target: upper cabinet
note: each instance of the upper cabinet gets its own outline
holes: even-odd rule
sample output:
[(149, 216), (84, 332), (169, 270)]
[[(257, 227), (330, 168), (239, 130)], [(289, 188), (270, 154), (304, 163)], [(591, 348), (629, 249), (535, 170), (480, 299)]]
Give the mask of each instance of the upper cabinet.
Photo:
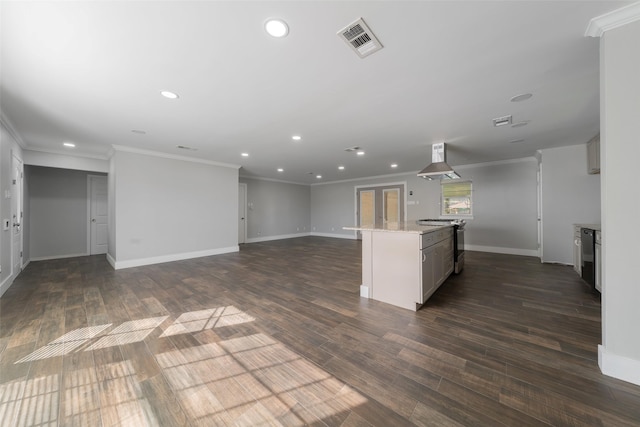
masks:
[(587, 143), (587, 170), (588, 174), (600, 174), (600, 134), (598, 134)]

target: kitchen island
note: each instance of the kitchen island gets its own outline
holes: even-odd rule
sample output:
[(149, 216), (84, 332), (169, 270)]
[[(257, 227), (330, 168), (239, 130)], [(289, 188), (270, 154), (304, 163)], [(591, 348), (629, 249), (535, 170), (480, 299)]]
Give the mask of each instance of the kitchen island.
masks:
[(401, 223), (378, 227), (374, 226), (346, 227), (342, 229), (359, 231), (362, 235), (362, 284), (360, 290), (360, 296), (392, 304), (403, 308), (416, 311), (438, 288), (453, 271), (454, 264), (453, 245), (453, 226), (449, 224), (433, 226), (427, 226), (410, 223)]

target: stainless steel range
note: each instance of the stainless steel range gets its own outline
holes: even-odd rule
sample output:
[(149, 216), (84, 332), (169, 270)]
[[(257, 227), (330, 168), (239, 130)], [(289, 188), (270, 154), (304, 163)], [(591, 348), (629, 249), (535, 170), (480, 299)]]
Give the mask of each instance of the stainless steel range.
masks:
[(421, 219), (416, 221), (418, 225), (442, 225), (449, 224), (453, 225), (454, 231), (454, 273), (459, 274), (462, 270), (464, 266), (464, 236), (465, 220), (459, 219)]

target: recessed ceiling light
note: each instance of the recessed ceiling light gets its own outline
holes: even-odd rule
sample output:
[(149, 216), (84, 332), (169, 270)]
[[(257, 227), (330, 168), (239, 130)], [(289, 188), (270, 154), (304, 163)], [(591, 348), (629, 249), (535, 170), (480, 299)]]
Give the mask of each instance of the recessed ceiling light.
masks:
[(293, 135), (295, 136), (292, 136), (292, 139), (296, 141), (297, 141), (301, 140), (301, 136), (297, 135)]
[(346, 168), (343, 166), (338, 166), (339, 171), (340, 170), (344, 170)]
[(525, 94), (516, 95), (509, 100), (512, 102), (520, 102), (531, 98), (533, 94), (529, 93), (525, 93)]
[(395, 163), (394, 163), (389, 166), (392, 168), (396, 168), (399, 166)]
[(366, 153), (363, 151), (358, 151), (356, 154), (359, 156), (362, 156)]
[(278, 168), (277, 171), (280, 172), (284, 172), (284, 169), (282, 168)]
[(248, 157), (249, 155), (249, 153), (244, 152), (240, 154), (242, 155), (240, 156), (244, 157)]
[(322, 175), (316, 175), (317, 180), (318, 179), (321, 179), (322, 177)]
[(525, 126), (530, 122), (528, 121), (521, 121), (516, 123), (515, 123), (510, 127), (515, 128), (516, 128), (520, 127)]
[(142, 130), (135, 129), (130, 131), (133, 133), (140, 134), (142, 135), (147, 133), (145, 132), (147, 131)]
[(265, 22), (265, 29), (269, 35), (277, 38), (281, 38), (287, 36), (289, 30), (287, 23), (280, 19), (270, 19)]
[(160, 91), (161, 95), (169, 99), (176, 99), (180, 97), (175, 93), (170, 91)]
[(74, 148), (76, 145), (74, 143), (68, 142), (64, 142), (63, 144), (65, 147)]

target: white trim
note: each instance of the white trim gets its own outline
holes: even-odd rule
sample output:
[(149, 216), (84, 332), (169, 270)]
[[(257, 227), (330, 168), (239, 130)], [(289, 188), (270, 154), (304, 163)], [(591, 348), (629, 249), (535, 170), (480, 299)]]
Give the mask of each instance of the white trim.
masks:
[(10, 275), (0, 284), (0, 297), (10, 288), (13, 283), (13, 281), (14, 277)]
[(244, 200), (239, 200), (239, 204), (241, 201), (244, 205), (244, 210), (243, 229), (244, 227), (243, 234), (243, 241), (237, 243), (245, 243), (247, 240), (247, 234), (248, 212), (248, 208), (247, 204), (248, 198), (248, 187), (247, 183), (245, 183), (239, 182), (238, 186), (244, 188)]
[(23, 149), (23, 150), (28, 148), (25, 142), (21, 137), (19, 133), (15, 129), (15, 128), (10, 120), (0, 110), (0, 123), (14, 139), (19, 146)]
[(117, 145), (111, 145), (115, 151), (119, 151), (145, 155), (176, 160), (187, 161), (185, 162), (201, 163), (210, 165), (230, 168), (235, 169), (240, 169), (241, 165), (231, 164), (225, 163), (185, 156), (166, 153), (159, 152), (150, 150), (146, 150), (128, 147)]
[(264, 181), (282, 183), (296, 185), (306, 186), (310, 186), (311, 184), (306, 183), (302, 183), (296, 182), (277, 179), (249, 176), (243, 175), (239, 175), (239, 179), (243, 180), (251, 180)]
[(25, 150), (36, 152), (66, 156), (71, 157), (87, 158), (97, 160), (101, 160), (105, 161), (109, 159), (106, 155), (82, 153), (83, 152), (73, 152), (73, 154), (68, 151), (46, 148), (30, 146)]
[(30, 259), (25, 262), (23, 264), (21, 271), (24, 271), (31, 261)]
[(361, 285), (360, 288), (360, 297), (366, 298), (370, 298), (370, 294), (369, 287), (364, 285)]
[(336, 238), (353, 240), (357, 240), (357, 237), (353, 235), (338, 234), (328, 233), (311, 232), (310, 235), (312, 236), (321, 237)]
[(585, 37), (602, 37), (605, 32), (625, 25), (635, 21), (640, 20), (640, 2), (637, 2), (623, 7), (604, 14), (591, 19), (585, 31)]
[(108, 261), (113, 265), (116, 270), (127, 268), (149, 265), (177, 261), (223, 254), (239, 251), (239, 245), (229, 247), (183, 253), (173, 254), (146, 258), (142, 258), (130, 260), (119, 261), (115, 260), (107, 254)]
[(473, 245), (465, 244), (464, 248), (465, 250), (474, 251), (494, 253), (503, 254), (516, 255), (537, 257), (539, 252), (535, 249), (521, 249), (517, 248), (497, 247), (478, 245)]
[(598, 345), (598, 364), (602, 373), (605, 375), (635, 384), (640, 386), (640, 361), (608, 352), (603, 345)]
[(31, 257), (30, 261), (43, 261), (61, 259), (80, 257), (88, 256), (91, 254), (87, 253), (77, 253), (77, 254), (55, 255), (39, 257)]
[(306, 232), (304, 233), (298, 233), (282, 235), (267, 236), (252, 238), (247, 238), (245, 243), (255, 243), (269, 241), (286, 239), (310, 236), (310, 233)]
[(532, 156), (533, 157), (527, 157), (514, 159), (494, 161), (481, 163), (470, 164), (455, 166), (455, 169), (460, 169), (462, 170), (472, 168), (492, 166), (511, 164), (518, 163), (533, 161), (537, 161), (536, 157)]
[(110, 253), (107, 253), (106, 256), (108, 262), (115, 270), (116, 268), (116, 260), (112, 257)]
[(399, 176), (403, 176), (416, 174), (420, 171), (416, 171), (414, 172), (411, 171), (407, 172), (397, 173), (385, 175), (371, 176), (358, 178), (354, 178), (341, 180), (324, 182), (320, 183), (316, 183), (308, 184), (311, 186), (315, 186), (332, 184), (350, 182), (359, 181), (363, 181), (377, 179), (393, 177)]

